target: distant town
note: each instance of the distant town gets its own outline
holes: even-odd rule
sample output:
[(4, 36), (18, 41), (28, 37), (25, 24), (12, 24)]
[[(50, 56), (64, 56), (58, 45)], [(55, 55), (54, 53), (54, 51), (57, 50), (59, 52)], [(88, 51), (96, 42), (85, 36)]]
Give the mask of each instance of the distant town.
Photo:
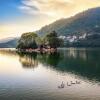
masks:
[[(77, 42), (78, 40), (82, 40), (86, 38), (87, 36), (87, 34), (85, 33), (81, 35), (70, 35), (64, 36), (60, 35), (59, 38), (63, 40), (65, 44), (69, 42), (70, 43)], [(88, 35), (89, 37), (89, 34)]]

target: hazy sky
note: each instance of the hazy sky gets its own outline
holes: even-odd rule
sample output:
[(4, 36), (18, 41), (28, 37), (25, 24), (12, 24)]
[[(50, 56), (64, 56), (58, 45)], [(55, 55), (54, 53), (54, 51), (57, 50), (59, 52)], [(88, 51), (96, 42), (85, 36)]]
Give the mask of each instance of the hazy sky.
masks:
[(33, 31), (41, 28), (41, 27), (54, 21), (61, 18), (66, 18), (74, 15), (79, 12), (81, 12), (90, 8), (97, 7), (99, 7), (100, 5), (100, 0), (0, 0), (0, 39), (7, 37), (19, 36), (24, 32)]

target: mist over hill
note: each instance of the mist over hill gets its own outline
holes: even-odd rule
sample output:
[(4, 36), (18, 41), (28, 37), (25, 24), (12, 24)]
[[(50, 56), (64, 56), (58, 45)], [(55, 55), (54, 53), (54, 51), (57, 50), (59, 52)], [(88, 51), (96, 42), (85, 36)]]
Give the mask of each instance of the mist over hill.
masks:
[(9, 38), (5, 39), (2, 39), (0, 42), (0, 48), (16, 48), (18, 40), (20, 39), (18, 38)]

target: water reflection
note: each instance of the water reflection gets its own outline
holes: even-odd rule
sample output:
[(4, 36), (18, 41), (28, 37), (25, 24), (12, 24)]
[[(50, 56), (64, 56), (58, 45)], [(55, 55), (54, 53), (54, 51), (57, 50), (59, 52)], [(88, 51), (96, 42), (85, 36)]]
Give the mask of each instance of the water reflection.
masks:
[(58, 66), (59, 70), (67, 71), (71, 72), (75, 74), (79, 74), (77, 75), (82, 76), (90, 80), (93, 80), (100, 81), (100, 54), (99, 49), (91, 50), (93, 49), (72, 49), (68, 50), (64, 50), (66, 51), (66, 54), (61, 51), (62, 55), (64, 56), (62, 60), (60, 62)]
[(59, 52), (46, 54), (39, 54), (35, 53), (31, 54), (19, 54), (20, 57), (19, 60), (22, 64), (24, 68), (33, 68), (37, 67), (38, 64), (41, 63), (48, 67), (48, 66), (54, 70), (56, 70), (62, 72), (70, 72), (74, 74), (79, 76), (80, 77), (87, 78), (88, 80), (95, 81), (93, 80), (97, 81), (100, 81), (100, 53), (98, 49), (93, 50), (89, 49), (67, 49), (63, 50), (65, 49), (60, 49)]
[(24, 68), (34, 68), (38, 66), (37, 53), (35, 53), (35, 52), (30, 54), (29, 52), (29, 54), (25, 53), (21, 53), (23, 52), (17, 54), (19, 54), (19, 60)]
[(46, 67), (48, 67), (49, 65), (50, 68), (59, 72), (65, 73), (69, 72), (75, 75), (78, 75), (80, 77), (85, 78), (91, 81), (95, 81), (96, 83), (96, 81), (100, 82), (100, 49), (80, 49), (71, 48), (67, 49), (59, 49), (58, 52), (45, 54), (37, 53), (39, 54), (35, 53), (17, 53), (13, 51), (9, 50), (5, 51), (7, 50), (1, 51), (0, 49), (0, 54), (4, 54), (12, 56), (19, 56), (19, 60), (23, 67), (24, 68), (34, 68), (38, 67), (38, 66), (40, 63), (44, 65)]
[(44, 54), (40, 56), (42, 57), (38, 57), (38, 59), (39, 61), (52, 67), (54, 67), (58, 66), (59, 63), (62, 58), (59, 52), (55, 52), (55, 53)]

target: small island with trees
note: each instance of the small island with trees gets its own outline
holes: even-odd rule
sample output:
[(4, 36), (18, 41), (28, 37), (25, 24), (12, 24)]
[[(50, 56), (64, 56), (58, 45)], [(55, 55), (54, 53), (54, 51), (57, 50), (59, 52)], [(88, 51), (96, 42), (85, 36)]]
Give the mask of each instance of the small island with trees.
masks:
[(47, 34), (43, 37), (39, 37), (38, 34), (34, 33), (35, 32), (30, 32), (22, 34), (21, 38), (19, 39), (17, 47), (18, 51), (27, 52), (44, 52), (42, 53), (49, 52), (56, 52), (58, 47), (62, 46), (63, 44), (63, 40), (58, 38), (57, 33), (58, 32), (53, 31), (52, 32)]

